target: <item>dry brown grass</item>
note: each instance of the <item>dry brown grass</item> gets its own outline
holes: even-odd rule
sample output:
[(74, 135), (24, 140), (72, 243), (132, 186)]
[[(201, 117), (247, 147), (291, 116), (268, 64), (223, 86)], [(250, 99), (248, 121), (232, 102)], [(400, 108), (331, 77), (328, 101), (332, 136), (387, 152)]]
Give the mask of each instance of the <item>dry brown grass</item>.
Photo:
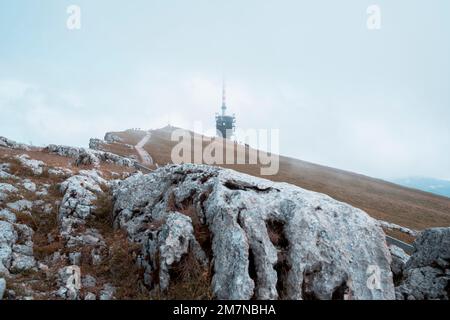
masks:
[(113, 215), (112, 217), (113, 207), (112, 196), (109, 190), (105, 188), (104, 192), (97, 194), (97, 199), (93, 203), (93, 209), (90, 217), (88, 220), (88, 226), (94, 228), (98, 229), (102, 234), (108, 234), (113, 232)]
[(39, 241), (39, 243), (34, 242), (34, 253), (35, 257), (39, 260), (42, 260), (51, 255), (63, 249), (64, 245), (62, 241), (56, 240), (55, 241), (48, 244), (39, 244), (42, 243), (46, 243), (43, 241)]
[(81, 273), (85, 275), (89, 274), (96, 278), (97, 283), (95, 288), (90, 288), (82, 289), (82, 295), (88, 291), (98, 295), (106, 283), (112, 284), (116, 289), (115, 298), (121, 300), (141, 300), (149, 298), (149, 294), (143, 283), (143, 272), (136, 264), (136, 258), (139, 251), (139, 246), (128, 241), (125, 235), (122, 231), (115, 231), (112, 233), (103, 236), (108, 246), (107, 252), (103, 252), (103, 258), (100, 264), (92, 265), (91, 252), (95, 247), (85, 246), (77, 250), (81, 252)]
[(138, 130), (127, 130), (123, 132), (115, 132), (115, 134), (121, 138), (123, 140), (122, 143), (123, 143), (135, 146), (147, 133), (146, 131)]
[(289, 243), (285, 236), (284, 228), (284, 224), (281, 222), (273, 220), (267, 220), (266, 223), (267, 230), (269, 238), (272, 243), (276, 248), (278, 257), (276, 265), (274, 267), (277, 273), (277, 283), (276, 287), (280, 298), (282, 298), (286, 295), (286, 290), (285, 286), (286, 276), (289, 272), (290, 268), (287, 257), (289, 248)]
[[(6, 200), (4, 202), (5, 206), (8, 203), (13, 203), (24, 198), (20, 191), (19, 192), (15, 192), (11, 193), (8, 194)], [(14, 185), (14, 183), (9, 183), (12, 184)], [(6, 182), (4, 183), (8, 183), (10, 182)]]
[(143, 275), (143, 270), (136, 265), (136, 257), (140, 250), (140, 245), (130, 243), (123, 232), (116, 232), (110, 242), (110, 254), (108, 263), (112, 282), (113, 285), (117, 287), (116, 297), (119, 299), (127, 299), (140, 300), (149, 298), (148, 292), (144, 287), (142, 283)]
[(9, 172), (13, 175), (20, 177), (32, 177), (34, 176), (33, 172), (30, 168), (23, 166), (19, 160), (14, 158), (10, 158), (6, 160), (10, 163), (9, 170)]
[(112, 212), (113, 208), (112, 197), (108, 190), (103, 186), (104, 192), (97, 195), (97, 199), (94, 203), (95, 207), (88, 222), (88, 226), (99, 230), (103, 237), (107, 245), (108, 251), (103, 253), (104, 258), (99, 265), (92, 265), (91, 256), (92, 247), (86, 246), (80, 249), (82, 254), (81, 263), (81, 269), (83, 274), (91, 274), (98, 280), (97, 287), (89, 290), (97, 295), (104, 284), (109, 283), (116, 287), (115, 298), (123, 300), (140, 300), (149, 298), (148, 292), (142, 284), (143, 272), (136, 264), (136, 259), (140, 249), (140, 245), (129, 242), (124, 232), (120, 230), (113, 230), (113, 223)]
[(22, 224), (28, 225), (29, 226), (33, 229), (37, 228), (36, 227), (35, 217), (32, 214), (25, 212), (14, 211), (16, 216), (17, 222), (17, 223)]
[[(0, 147), (0, 161), (5, 162), (13, 162), (14, 171), (18, 177), (25, 177), (30, 178), (33, 182), (44, 183), (60, 183), (69, 177), (65, 176), (56, 177), (48, 175), (48, 167), (58, 167), (70, 169), (75, 175), (81, 170), (87, 170), (96, 169), (102, 172), (106, 178), (111, 178), (111, 172), (115, 172), (119, 174), (134, 172), (135, 168), (124, 167), (109, 163), (102, 162), (98, 168), (91, 165), (89, 166), (77, 166), (73, 165), (74, 159), (67, 157), (60, 156), (55, 154), (51, 154), (42, 150), (35, 150), (29, 151), (6, 149)], [(21, 166), (20, 162), (13, 156), (27, 154), (32, 159), (43, 161), (45, 165), (42, 175), (36, 176), (31, 173), (30, 170), (25, 167)]]
[(390, 236), (394, 238), (398, 239), (407, 243), (411, 243), (414, 242), (415, 238), (414, 237), (410, 235), (397, 230), (390, 230), (384, 229), (385, 233)]
[(174, 265), (170, 271), (171, 282), (167, 292), (160, 293), (154, 296), (153, 299), (168, 300), (209, 300), (213, 299), (212, 289), (211, 288), (212, 272), (210, 267), (203, 267), (196, 259), (191, 250), (188, 254), (184, 255), (180, 262)]
[(280, 248), (287, 248), (288, 244), (288, 242), (285, 237), (284, 234), (284, 224), (280, 222), (273, 220), (268, 220), (266, 223), (267, 230), (270, 241), (274, 244), (275, 247)]
[(51, 293), (57, 289), (57, 273), (56, 271), (58, 266), (53, 266), (52, 272), (48, 272), (32, 270), (22, 271), (20, 274), (10, 275), (6, 277), (7, 289), (14, 291), (16, 299), (23, 299), (26, 297), (31, 297), (36, 300), (43, 300), (52, 299)]
[[(64, 246), (63, 242), (59, 234), (57, 218), (57, 209), (55, 209), (50, 213), (42, 213), (36, 214), (33, 222), (35, 231), (33, 239), (34, 247), (34, 252), (35, 256), (38, 260), (42, 260), (58, 251), (62, 250)], [(53, 239), (53, 241), (49, 241), (49, 239)]]

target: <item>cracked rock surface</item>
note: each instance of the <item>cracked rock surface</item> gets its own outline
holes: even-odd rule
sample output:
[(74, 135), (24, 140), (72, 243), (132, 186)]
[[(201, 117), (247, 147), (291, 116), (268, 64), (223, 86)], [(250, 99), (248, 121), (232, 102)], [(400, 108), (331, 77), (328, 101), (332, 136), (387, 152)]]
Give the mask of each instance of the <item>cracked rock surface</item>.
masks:
[[(79, 288), (67, 287), (67, 278), (71, 276), (75, 267), (80, 266), (81, 253), (82, 249), (90, 251), (90, 260), (93, 265), (100, 263), (103, 258), (102, 253), (108, 250), (103, 238), (99, 231), (93, 228), (87, 228), (86, 223), (95, 207), (95, 202), (99, 194), (103, 192), (101, 186), (108, 186), (108, 181), (102, 178), (100, 173), (95, 170), (81, 170), (78, 175), (74, 175), (66, 180), (61, 184), (60, 191), (64, 195), (58, 215), (60, 233), (65, 243), (68, 253), (68, 259), (72, 265), (59, 269), (59, 283), (60, 287), (56, 293), (57, 296), (64, 299), (80, 299), (80, 295)], [(91, 294), (88, 298), (93, 298)]]
[(393, 273), (394, 279), (398, 279), (402, 277), (404, 270), (406, 264), (410, 257), (409, 255), (404, 252), (404, 250), (399, 247), (394, 245), (390, 245), (389, 248), (391, 254), (392, 260), (391, 265), (391, 269)]
[[(185, 164), (167, 166), (147, 175), (137, 174), (113, 186), (115, 226), (125, 230), (131, 241), (141, 244), (141, 254), (138, 260), (144, 269), (146, 284), (164, 290), (170, 283), (170, 268), (190, 251), (201, 264), (211, 263), (213, 271), (211, 285), (214, 296), (220, 299), (394, 299), (395, 295), (390, 265), (391, 258), (382, 229), (376, 221), (360, 210), (322, 194), (313, 192), (285, 183), (276, 183), (225, 169), (209, 166)], [(378, 285), (374, 288), (367, 285), (369, 268), (374, 266), (379, 270)], [(210, 234), (210, 242), (198, 238), (199, 230), (205, 230)]]
[(428, 299), (437, 299), (448, 300), (450, 297), (450, 228), (434, 228), (423, 231), (413, 244), (415, 249), (413, 254), (404, 266), (403, 276), (403, 280), (396, 290), (397, 299), (419, 300)]
[[(36, 263), (33, 254), (33, 242), (32, 240), (34, 232), (31, 228), (24, 224), (20, 224), (12, 222), (0, 220), (0, 275), (9, 275), (10, 273), (19, 273), (34, 268)], [(10, 219), (14, 221), (16, 219)]]

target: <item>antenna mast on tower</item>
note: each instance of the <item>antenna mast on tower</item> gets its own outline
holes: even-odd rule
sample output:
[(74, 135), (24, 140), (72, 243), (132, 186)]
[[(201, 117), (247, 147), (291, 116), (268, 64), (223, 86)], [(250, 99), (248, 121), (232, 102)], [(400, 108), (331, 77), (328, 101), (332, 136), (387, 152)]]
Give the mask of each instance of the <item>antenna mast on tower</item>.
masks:
[(226, 86), (225, 79), (223, 79), (222, 97), (222, 116), (225, 116), (227, 107), (226, 106)]
[(235, 127), (235, 122), (236, 120), (234, 115), (230, 116), (227, 116), (226, 113), (227, 108), (226, 101), (226, 86), (225, 79), (223, 79), (222, 96), (222, 104), (221, 108), (222, 112), (221, 115), (217, 114), (216, 115), (216, 129), (218, 133), (222, 137), (228, 139), (233, 135)]

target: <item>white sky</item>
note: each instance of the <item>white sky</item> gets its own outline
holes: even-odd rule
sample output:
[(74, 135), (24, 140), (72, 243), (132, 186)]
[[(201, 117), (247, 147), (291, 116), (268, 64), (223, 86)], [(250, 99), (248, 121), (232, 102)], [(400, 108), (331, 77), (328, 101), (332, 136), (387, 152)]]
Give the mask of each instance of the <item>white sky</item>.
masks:
[[(313, 162), (383, 178), (423, 175), (450, 180), (450, 44), (450, 2), (445, 0), (377, 1), (382, 13), (381, 30), (369, 31), (366, 26), (366, 9), (374, 1), (355, 0), (341, 1), (255, 0), (123, 1), (49, 0), (44, 2), (16, 0), (0, 2), (0, 134), (19, 141), (39, 145), (54, 143), (86, 146), (90, 137), (102, 137), (106, 131), (121, 130), (133, 127), (150, 128), (163, 127), (169, 120), (174, 125), (191, 128), (195, 121), (202, 121), (205, 127), (214, 125), (214, 115), (220, 108), (222, 74), (227, 78), (229, 111), (237, 114), (237, 125), (242, 128), (280, 129), (280, 149), (282, 154)], [(66, 27), (66, 7), (71, 4), (80, 5), (82, 12), (82, 30), (68, 31)]]

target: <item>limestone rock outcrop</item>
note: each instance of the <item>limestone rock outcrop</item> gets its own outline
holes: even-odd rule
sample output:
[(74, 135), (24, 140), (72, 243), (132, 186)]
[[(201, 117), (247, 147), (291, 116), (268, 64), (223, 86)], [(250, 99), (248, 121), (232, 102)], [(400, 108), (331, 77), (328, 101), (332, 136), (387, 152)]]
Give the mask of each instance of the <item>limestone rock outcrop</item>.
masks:
[(112, 163), (120, 166), (129, 167), (133, 167), (135, 164), (135, 160), (117, 155), (109, 152), (102, 151), (83, 148), (79, 148), (57, 145), (50, 145), (45, 148), (47, 152), (55, 154), (62, 156), (73, 158), (76, 165), (91, 165), (98, 166), (102, 162)]
[[(138, 259), (145, 271), (146, 284), (165, 288), (171, 280), (166, 277), (172, 265), (190, 251), (201, 264), (212, 262), (213, 274), (211, 285), (214, 296), (219, 299), (394, 299), (395, 295), (390, 265), (391, 259), (383, 231), (376, 221), (360, 210), (322, 194), (308, 191), (286, 183), (276, 183), (228, 170), (208, 166), (187, 164), (167, 166), (147, 175), (136, 174), (112, 187), (115, 201), (114, 216), (116, 226), (125, 230), (130, 240), (141, 244), (141, 254)], [(195, 236), (205, 229), (210, 233), (211, 241), (198, 240)], [(369, 282), (373, 280), (371, 270), (376, 270), (377, 278), (374, 287)]]
[(110, 132), (109, 132), (105, 134), (104, 140), (109, 143), (120, 142), (122, 142), (122, 140), (117, 134)]
[(73, 300), (80, 299), (80, 287), (75, 286), (72, 282), (80, 283), (81, 279), (75, 280), (81, 275), (76, 271), (80, 265), (80, 261), (82, 257), (82, 251), (89, 253), (89, 263), (93, 265), (99, 264), (103, 258), (103, 254), (109, 250), (102, 236), (98, 230), (87, 225), (87, 222), (95, 208), (95, 202), (98, 198), (99, 194), (103, 193), (102, 187), (107, 187), (109, 182), (103, 179), (98, 171), (92, 170), (81, 170), (78, 174), (70, 177), (61, 184), (60, 189), (63, 196), (58, 215), (58, 222), (60, 234), (64, 241), (64, 246), (67, 252), (67, 257), (72, 265), (61, 268), (58, 272), (58, 282), (60, 287), (55, 294), (60, 298)]
[(18, 143), (10, 139), (0, 136), (0, 147), (2, 147), (19, 150), (29, 151), (32, 148), (29, 146), (24, 144)]
[(5, 292), (6, 290), (6, 280), (4, 278), (0, 278), (0, 300), (2, 300)]
[(450, 299), (450, 228), (434, 228), (423, 231), (415, 241), (414, 246), (415, 250), (411, 257), (404, 266), (403, 276), (403, 280), (396, 290), (397, 299), (421, 300), (426, 299), (439, 299), (446, 300)]
[(28, 225), (0, 220), (0, 275), (9, 275), (10, 273), (18, 273), (30, 270), (35, 267), (36, 263), (33, 253), (33, 231)]
[(22, 155), (14, 157), (20, 162), (22, 166), (26, 167), (32, 171), (34, 175), (40, 175), (43, 173), (43, 169), (45, 165), (43, 161), (32, 159), (27, 155), (25, 154)]

